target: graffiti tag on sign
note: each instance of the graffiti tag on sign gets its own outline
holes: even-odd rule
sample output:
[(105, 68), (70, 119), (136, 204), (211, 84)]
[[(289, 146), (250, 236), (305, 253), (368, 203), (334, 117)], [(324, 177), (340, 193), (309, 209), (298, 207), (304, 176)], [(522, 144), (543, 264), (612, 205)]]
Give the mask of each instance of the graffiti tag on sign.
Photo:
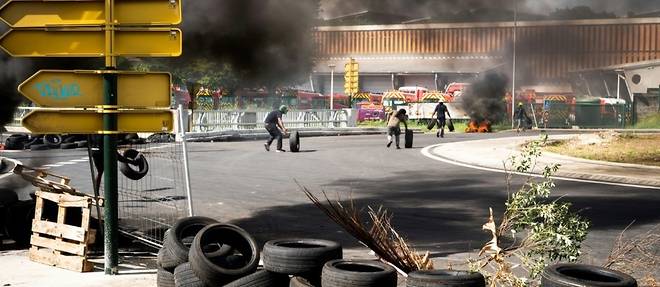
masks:
[(49, 97), (60, 100), (65, 100), (72, 97), (81, 97), (81, 91), (79, 83), (64, 83), (59, 79), (54, 79), (49, 81), (36, 83), (35, 88), (39, 93), (41, 97)]

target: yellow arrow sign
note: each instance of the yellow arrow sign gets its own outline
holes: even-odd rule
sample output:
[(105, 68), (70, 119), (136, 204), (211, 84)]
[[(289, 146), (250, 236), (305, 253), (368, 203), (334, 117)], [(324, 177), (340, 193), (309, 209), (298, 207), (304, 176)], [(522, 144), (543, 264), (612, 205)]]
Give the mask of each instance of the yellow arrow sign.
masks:
[[(63, 134), (67, 133), (88, 134), (95, 134), (103, 131), (103, 114), (92, 110), (36, 110), (31, 112), (23, 118), (22, 123), (23, 127), (36, 134)], [(125, 133), (152, 132), (171, 132), (173, 129), (173, 115), (171, 111), (165, 110), (136, 110), (132, 111), (121, 111), (117, 114), (118, 122), (118, 132)]]
[[(103, 73), (108, 71), (74, 71), (52, 70), (41, 70), (21, 84), (18, 89), (20, 93), (39, 106), (44, 107), (74, 108), (81, 107), (91, 107), (103, 105), (104, 99)], [(118, 89), (118, 106), (124, 108), (171, 107), (171, 75), (167, 73), (147, 73), (125, 72), (117, 72)]]
[[(105, 57), (105, 32), (100, 28), (77, 28), (75, 29), (30, 29), (9, 31), (0, 38), (0, 47), (13, 57)], [(173, 57), (180, 56), (182, 52), (182, 37), (180, 29), (160, 28), (133, 28), (131, 29), (119, 29), (114, 31), (114, 56), (151, 57)]]
[[(67, 0), (49, 1), (17, 0), (10, 0), (0, 8), (0, 18), (12, 28), (22, 28), (56, 26), (82, 26), (105, 25), (105, 2), (100, 0), (80, 1)], [(180, 0), (114, 0), (113, 24), (118, 25), (177, 25), (181, 23), (182, 15)]]

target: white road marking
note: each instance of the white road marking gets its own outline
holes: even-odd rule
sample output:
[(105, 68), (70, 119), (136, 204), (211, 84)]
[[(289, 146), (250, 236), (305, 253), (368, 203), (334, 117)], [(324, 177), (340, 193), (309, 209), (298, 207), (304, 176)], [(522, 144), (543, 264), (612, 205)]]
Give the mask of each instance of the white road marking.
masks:
[(48, 168), (53, 167), (60, 167), (63, 165), (57, 164), (50, 164), (42, 166), (42, 168), (45, 167), (50, 167)]
[[(435, 155), (429, 151), (433, 149), (443, 145), (444, 144), (437, 144), (435, 145), (428, 146), (421, 150), (421, 153), (425, 156), (432, 159), (454, 165), (485, 171), (501, 173), (506, 173), (504, 170), (500, 169), (483, 167), (454, 161)], [(640, 185), (629, 184), (608, 182), (589, 180), (570, 178), (565, 177), (553, 176), (552, 179), (577, 182), (607, 185), (645, 189), (651, 189), (660, 190), (660, 187)], [(513, 174), (527, 176), (542, 178), (542, 175), (525, 173), (513, 172)]]

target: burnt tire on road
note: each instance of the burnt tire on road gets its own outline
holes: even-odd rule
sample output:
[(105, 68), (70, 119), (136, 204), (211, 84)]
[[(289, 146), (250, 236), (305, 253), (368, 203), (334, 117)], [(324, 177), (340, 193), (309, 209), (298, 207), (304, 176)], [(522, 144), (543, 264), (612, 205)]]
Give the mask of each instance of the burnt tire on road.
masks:
[(541, 275), (541, 286), (546, 287), (571, 287), (575, 286), (586, 287), (634, 287), (638, 286), (636, 281), (633, 277), (621, 272), (605, 268), (595, 266), (580, 264), (556, 264), (545, 268)]
[[(220, 286), (228, 283), (255, 272), (258, 266), (260, 256), (259, 249), (256, 242), (252, 236), (240, 227), (229, 224), (222, 224), (218, 223), (209, 225), (200, 231), (195, 238), (190, 248), (189, 261), (196, 275), (205, 283), (210, 286)], [(205, 247), (211, 245), (228, 245), (232, 247), (232, 251), (228, 254), (218, 257), (210, 257), (204, 252)]]
[(302, 276), (312, 281), (316, 280), (326, 262), (333, 260), (342, 258), (342, 248), (340, 244), (334, 241), (315, 239), (291, 238), (268, 241), (264, 246), (262, 255), (264, 268), (270, 271), (282, 274)]
[(485, 287), (485, 279), (483, 275), (477, 272), (446, 270), (420, 270), (420, 271), (409, 272), (406, 282), (406, 287), (437, 287), (450, 286), (473, 287)]
[(339, 260), (333, 260), (324, 265), (322, 275), (322, 287), (343, 287), (347, 286), (356, 287), (397, 287), (397, 275), (395, 270), (388, 265), (375, 261), (361, 261)]

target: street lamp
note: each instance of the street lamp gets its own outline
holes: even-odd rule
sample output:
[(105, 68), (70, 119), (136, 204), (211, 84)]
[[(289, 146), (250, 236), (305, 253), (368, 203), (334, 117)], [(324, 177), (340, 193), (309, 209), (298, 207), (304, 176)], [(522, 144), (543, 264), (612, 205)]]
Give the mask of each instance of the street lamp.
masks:
[(330, 99), (330, 110), (333, 110), (334, 108), (334, 74), (335, 64), (329, 64), (328, 66), (331, 70), (331, 81), (330, 94), (331, 92)]
[(512, 85), (511, 107), (512, 107), (511, 111), (512, 113), (511, 117), (512, 121), (512, 129), (515, 128), (515, 101), (516, 79), (516, 73), (517, 51), (517, 37), (518, 5), (518, 0), (514, 0), (514, 16), (513, 39), (513, 57), (512, 64), (513, 68)]

